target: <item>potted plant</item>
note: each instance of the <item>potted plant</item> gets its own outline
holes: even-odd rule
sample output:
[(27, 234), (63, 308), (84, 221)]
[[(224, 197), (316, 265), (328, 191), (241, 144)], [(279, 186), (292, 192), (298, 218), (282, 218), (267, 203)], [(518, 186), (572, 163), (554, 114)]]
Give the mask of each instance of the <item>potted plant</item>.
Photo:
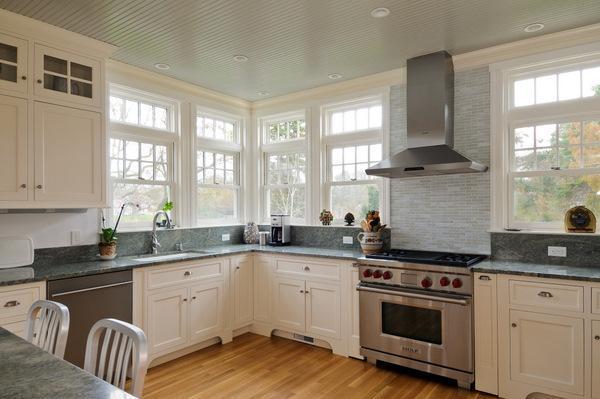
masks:
[(122, 204), (118, 217), (116, 222), (114, 228), (106, 227), (106, 220), (102, 212), (102, 219), (101, 240), (99, 244), (99, 248), (100, 258), (104, 260), (111, 260), (115, 258), (117, 254), (117, 230), (124, 208), (126, 204)]
[(384, 243), (381, 238), (381, 234), (387, 225), (383, 224), (382, 226), (380, 218), (379, 211), (373, 210), (367, 212), (366, 218), (361, 221), (361, 226), (364, 232), (360, 232), (357, 237), (362, 249), (365, 254), (371, 254), (381, 252), (383, 248)]

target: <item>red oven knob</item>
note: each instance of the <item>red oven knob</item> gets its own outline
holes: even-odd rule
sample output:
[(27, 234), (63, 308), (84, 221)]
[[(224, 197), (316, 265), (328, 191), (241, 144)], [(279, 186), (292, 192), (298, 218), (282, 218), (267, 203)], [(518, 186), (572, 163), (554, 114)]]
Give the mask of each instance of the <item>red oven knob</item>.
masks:
[(430, 288), (433, 284), (432, 280), (428, 277), (425, 277), (421, 282), (421, 286), (424, 288)]
[(446, 287), (446, 286), (450, 285), (451, 282), (449, 278), (445, 276), (441, 278), (439, 282), (442, 287)]
[(387, 280), (391, 279), (393, 275), (392, 272), (388, 271), (385, 271), (383, 274), (383, 279)]
[(373, 273), (371, 269), (367, 269), (363, 271), (363, 276), (366, 278), (372, 277)]
[(459, 278), (455, 278), (452, 282), (452, 286), (457, 289), (462, 287), (463, 283), (462, 282)]
[(383, 274), (381, 270), (375, 270), (373, 273), (373, 278), (381, 278)]

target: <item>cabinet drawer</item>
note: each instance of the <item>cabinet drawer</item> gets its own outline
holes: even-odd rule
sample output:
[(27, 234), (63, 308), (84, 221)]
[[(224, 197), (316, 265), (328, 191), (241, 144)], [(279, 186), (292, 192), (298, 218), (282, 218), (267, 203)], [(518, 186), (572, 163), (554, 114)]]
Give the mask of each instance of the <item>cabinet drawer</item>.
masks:
[(592, 288), (592, 303), (591, 307), (592, 313), (599, 314), (600, 314), (600, 288)]
[(0, 319), (11, 318), (19, 316), (24, 320), (30, 307), (36, 300), (40, 299), (40, 292), (39, 288), (33, 287), (32, 288), (12, 290), (0, 292)]
[(307, 277), (323, 278), (335, 280), (339, 280), (341, 274), (339, 265), (314, 263), (312, 262), (295, 261), (283, 260), (277, 260), (275, 269), (277, 273), (300, 275)]
[(577, 312), (584, 312), (584, 307), (583, 298), (585, 289), (581, 286), (576, 286), (553, 284), (511, 280), (509, 285), (510, 289), (510, 303), (513, 305), (520, 305), (531, 306), (548, 309), (561, 310)]
[(222, 261), (215, 261), (200, 264), (196, 263), (178, 266), (174, 267), (170, 266), (148, 272), (147, 279), (147, 289), (153, 289), (178, 284), (202, 280), (219, 277), (223, 277), (224, 270)]
[(25, 339), (26, 323), (26, 321), (17, 321), (19, 322), (14, 322), (5, 324), (1, 324), (0, 327), (1, 327), (14, 334), (24, 339)]

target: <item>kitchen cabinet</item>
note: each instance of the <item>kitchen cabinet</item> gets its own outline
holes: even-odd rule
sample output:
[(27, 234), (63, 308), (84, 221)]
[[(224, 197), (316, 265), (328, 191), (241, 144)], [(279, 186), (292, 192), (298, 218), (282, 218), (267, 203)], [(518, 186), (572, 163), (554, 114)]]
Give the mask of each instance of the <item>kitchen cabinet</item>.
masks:
[(148, 295), (147, 300), (147, 311), (145, 329), (148, 337), (150, 353), (157, 353), (166, 351), (170, 349), (179, 347), (187, 343), (188, 337), (188, 288), (176, 288)]
[(475, 347), (475, 374), (476, 378), (475, 385), (477, 390), (497, 395), (498, 391), (497, 332), (497, 295), (496, 276), (492, 274), (487, 274), (475, 273), (474, 278), (474, 325)]
[(306, 306), (305, 281), (301, 280), (279, 277), (275, 277), (273, 287), (273, 322), (281, 327), (290, 329), (297, 332), (305, 332), (306, 328)]
[(223, 281), (213, 281), (190, 287), (188, 296), (189, 308), (190, 343), (200, 342), (204, 340), (218, 335), (220, 331), (224, 328), (225, 308), (224, 301), (224, 285)]
[(0, 33), (0, 91), (5, 91), (26, 94), (28, 87), (27, 61), (28, 49), (28, 44), (27, 40), (22, 39), (5, 34)]
[(350, 324), (351, 322), (350, 330), (351, 334), (349, 340), (349, 354), (350, 356), (362, 359), (363, 358), (360, 354), (360, 327), (359, 304), (359, 294), (356, 288), (359, 282), (359, 274), (358, 267), (352, 267), (351, 274), (350, 297), (351, 295), (351, 315)]
[(305, 283), (306, 307), (306, 331), (310, 334), (339, 339), (341, 336), (341, 294), (339, 285), (308, 281)]
[(247, 256), (232, 258), (231, 264), (233, 279), (233, 297), (234, 307), (233, 328), (239, 328), (251, 324), (254, 318), (254, 272), (252, 255)]
[(97, 206), (102, 204), (104, 157), (104, 137), (102, 129), (102, 117), (100, 113), (51, 104), (35, 102), (34, 114), (35, 201), (40, 202), (56, 202), (62, 204), (70, 204), (74, 207)]
[(28, 180), (28, 151), (27, 147), (28, 141), (27, 118), (27, 100), (8, 96), (0, 95), (0, 119), (1, 123), (0, 130), (0, 146), (3, 150), (2, 158), (0, 156), (0, 201), (26, 201), (28, 198), (28, 192), (27, 188)]
[(4, 328), (23, 338), (25, 334), (27, 315), (29, 309), (34, 302), (40, 299), (45, 299), (46, 295), (46, 285), (44, 281), (38, 283), (34, 283), (17, 285), (0, 287), (0, 327)]
[(254, 293), (253, 309), (255, 321), (263, 322), (267, 323), (271, 321), (271, 281), (273, 262), (273, 257), (266, 255), (254, 255), (254, 266), (253, 275), (254, 279), (253, 283)]
[(591, 354), (592, 358), (591, 365), (591, 381), (592, 379), (591, 395), (592, 399), (600, 399), (600, 320), (593, 320), (591, 323)]
[(60, 100), (72, 103), (98, 107), (101, 106), (101, 92), (100, 73), (101, 63), (96, 60), (80, 55), (39, 44), (35, 44), (35, 53), (34, 58), (36, 80), (34, 87), (34, 94), (51, 100)]

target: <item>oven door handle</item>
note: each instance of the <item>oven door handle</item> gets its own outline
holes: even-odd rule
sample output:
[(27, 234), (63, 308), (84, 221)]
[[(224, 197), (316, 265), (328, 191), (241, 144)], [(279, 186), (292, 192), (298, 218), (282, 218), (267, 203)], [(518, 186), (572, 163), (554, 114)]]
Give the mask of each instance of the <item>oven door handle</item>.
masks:
[(440, 296), (433, 296), (409, 292), (401, 290), (393, 289), (383, 289), (364, 286), (359, 284), (357, 287), (358, 291), (377, 293), (398, 296), (402, 296), (411, 298), (436, 301), (466, 306), (470, 305), (470, 300), (466, 299), (458, 299)]

